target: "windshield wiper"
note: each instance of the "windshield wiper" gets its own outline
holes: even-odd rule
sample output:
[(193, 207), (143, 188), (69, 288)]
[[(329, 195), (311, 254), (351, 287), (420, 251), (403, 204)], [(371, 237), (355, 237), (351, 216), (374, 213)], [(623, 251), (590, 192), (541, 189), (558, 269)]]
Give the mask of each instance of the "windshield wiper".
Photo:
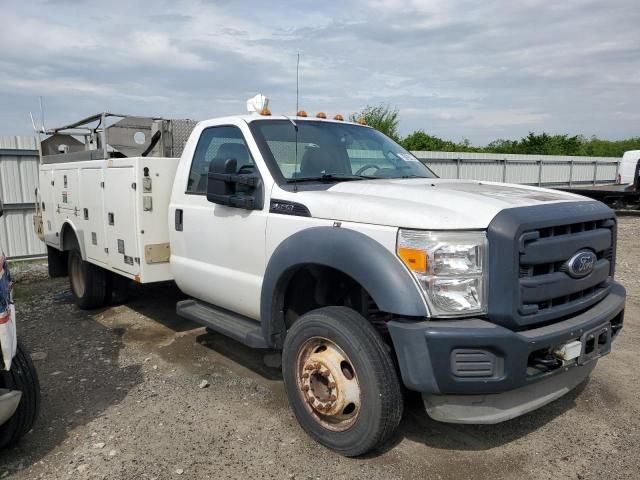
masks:
[(367, 178), (366, 176), (362, 176), (349, 174), (335, 174), (332, 173), (328, 174), (324, 174), (317, 176), (300, 177), (288, 179), (286, 183), (291, 183), (313, 181), (325, 181), (329, 182), (338, 181), (347, 181), (362, 180)]

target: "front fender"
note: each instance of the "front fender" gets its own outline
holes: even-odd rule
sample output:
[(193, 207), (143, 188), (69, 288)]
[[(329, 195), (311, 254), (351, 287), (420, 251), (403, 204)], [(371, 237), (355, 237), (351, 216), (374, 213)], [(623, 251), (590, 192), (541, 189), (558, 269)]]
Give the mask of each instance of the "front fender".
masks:
[(261, 316), (263, 332), (268, 343), (274, 346), (277, 342), (275, 337), (285, 329), (283, 311), (285, 289), (290, 279), (300, 266), (312, 264), (327, 266), (340, 271), (357, 281), (371, 296), (380, 310), (400, 316), (423, 317), (428, 315), (428, 310), (419, 287), (399, 259), (375, 240), (359, 232), (350, 229), (331, 227), (313, 227), (296, 233), (285, 240), (276, 248), (268, 263), (263, 282), (261, 293)]

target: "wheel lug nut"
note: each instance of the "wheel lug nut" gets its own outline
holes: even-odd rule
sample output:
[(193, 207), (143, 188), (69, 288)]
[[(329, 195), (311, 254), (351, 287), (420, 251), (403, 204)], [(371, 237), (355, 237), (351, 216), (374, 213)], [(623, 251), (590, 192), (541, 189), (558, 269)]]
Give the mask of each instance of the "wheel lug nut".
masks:
[(303, 392), (307, 392), (309, 390), (309, 386), (307, 385), (303, 385), (301, 388), (301, 389)]
[(309, 374), (308, 373), (304, 373), (302, 376), (303, 379), (309, 378)]
[(323, 377), (328, 377), (330, 374), (329, 370), (324, 370), (320, 372)]
[(330, 401), (335, 402), (337, 399), (338, 398), (334, 395), (331, 395), (330, 400)]
[(333, 389), (337, 386), (336, 385), (335, 382), (329, 382), (328, 387), (328, 388)]

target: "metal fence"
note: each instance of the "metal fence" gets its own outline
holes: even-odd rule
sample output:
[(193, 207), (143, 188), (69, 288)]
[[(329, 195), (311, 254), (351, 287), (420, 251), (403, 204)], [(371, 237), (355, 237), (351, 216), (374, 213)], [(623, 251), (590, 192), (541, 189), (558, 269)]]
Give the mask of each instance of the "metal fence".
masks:
[(46, 251), (44, 245), (35, 234), (33, 227), (33, 218), (35, 198), (35, 190), (38, 184), (38, 168), (39, 160), (36, 139), (32, 137), (0, 136), (0, 196), (4, 203), (4, 214), (0, 219), (0, 242), (6, 255), (11, 258), (35, 257), (44, 255)]
[(448, 152), (414, 151), (413, 154), (428, 166), (440, 177), (447, 178), (492, 181), (552, 187), (591, 185), (614, 183), (617, 177), (621, 159), (616, 157), (588, 157), (473, 153), (469, 152)]

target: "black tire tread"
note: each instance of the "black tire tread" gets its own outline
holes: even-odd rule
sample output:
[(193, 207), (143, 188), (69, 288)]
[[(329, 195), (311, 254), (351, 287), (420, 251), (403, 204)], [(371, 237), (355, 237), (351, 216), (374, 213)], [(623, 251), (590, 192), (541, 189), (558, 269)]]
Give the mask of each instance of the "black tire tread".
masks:
[(106, 287), (105, 302), (106, 304), (117, 305), (127, 303), (131, 297), (131, 280), (113, 272), (106, 272)]
[(0, 374), (3, 378), (3, 385), (10, 390), (21, 390), (22, 396), (18, 408), (12, 417), (5, 424), (0, 426), (0, 449), (14, 444), (23, 436), (31, 430), (38, 415), (41, 400), (40, 393), (40, 387), (36, 369), (28, 352), (19, 341), (16, 354), (9, 372), (4, 371)]
[[(107, 288), (106, 279), (106, 271), (102, 268), (85, 261), (82, 258), (79, 249), (75, 248), (69, 252), (69, 266), (68, 266), (71, 291), (77, 306), (84, 310), (93, 309), (105, 305)], [(71, 285), (72, 280), (71, 269), (71, 264), (73, 256), (78, 256), (82, 264), (83, 273), (85, 277), (85, 291), (83, 297), (77, 297)]]

